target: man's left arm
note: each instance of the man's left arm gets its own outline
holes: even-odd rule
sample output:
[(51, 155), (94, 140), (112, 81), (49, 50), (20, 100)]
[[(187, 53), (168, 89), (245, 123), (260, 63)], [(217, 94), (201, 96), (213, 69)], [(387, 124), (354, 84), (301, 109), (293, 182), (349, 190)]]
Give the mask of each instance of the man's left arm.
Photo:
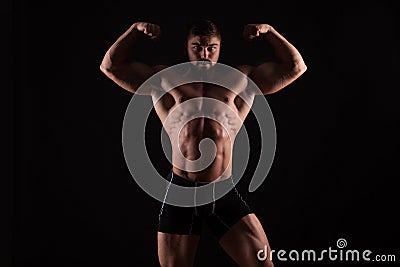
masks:
[(265, 62), (257, 66), (252, 68), (248, 75), (258, 87), (263, 95), (273, 93), (287, 86), (301, 76), (307, 69), (307, 67), (301, 55), (294, 45), (293, 45), (284, 37), (271, 26), (267, 24), (249, 24), (244, 27), (243, 37), (247, 40), (251, 41), (255, 38), (265, 37), (271, 45), (274, 50), (275, 56), (275, 61)]

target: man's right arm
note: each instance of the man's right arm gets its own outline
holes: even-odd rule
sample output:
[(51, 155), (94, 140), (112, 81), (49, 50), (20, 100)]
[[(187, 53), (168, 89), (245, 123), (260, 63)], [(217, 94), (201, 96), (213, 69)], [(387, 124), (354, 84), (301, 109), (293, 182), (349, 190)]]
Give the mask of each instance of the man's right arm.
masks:
[(132, 53), (139, 38), (144, 35), (156, 41), (160, 36), (161, 32), (159, 26), (155, 24), (144, 22), (136, 22), (115, 41), (107, 51), (100, 66), (100, 70), (108, 77), (121, 87), (130, 92), (144, 95), (151, 95), (150, 88), (147, 91), (146, 88), (141, 89), (139, 93), (137, 90), (146, 80), (158, 71), (162, 69), (165, 66), (157, 66), (153, 67), (141, 62), (132, 62), (129, 60)]

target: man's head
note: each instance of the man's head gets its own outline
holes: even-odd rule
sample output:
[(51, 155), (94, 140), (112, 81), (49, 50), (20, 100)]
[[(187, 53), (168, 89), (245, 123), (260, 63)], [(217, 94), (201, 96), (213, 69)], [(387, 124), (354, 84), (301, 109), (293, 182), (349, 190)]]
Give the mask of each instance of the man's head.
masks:
[(208, 68), (213, 65), (217, 62), (220, 54), (221, 39), (221, 35), (219, 30), (217, 26), (211, 21), (206, 19), (202, 19), (195, 22), (191, 25), (188, 31), (186, 38), (186, 46), (185, 46), (188, 58), (190, 62), (199, 61), (195, 65)]

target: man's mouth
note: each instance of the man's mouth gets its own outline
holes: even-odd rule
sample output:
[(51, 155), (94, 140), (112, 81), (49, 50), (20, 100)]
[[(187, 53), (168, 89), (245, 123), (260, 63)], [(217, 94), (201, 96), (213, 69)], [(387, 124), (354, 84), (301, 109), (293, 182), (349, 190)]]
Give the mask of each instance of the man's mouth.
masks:
[(209, 60), (199, 60), (197, 64), (200, 66), (209, 66), (213, 63)]

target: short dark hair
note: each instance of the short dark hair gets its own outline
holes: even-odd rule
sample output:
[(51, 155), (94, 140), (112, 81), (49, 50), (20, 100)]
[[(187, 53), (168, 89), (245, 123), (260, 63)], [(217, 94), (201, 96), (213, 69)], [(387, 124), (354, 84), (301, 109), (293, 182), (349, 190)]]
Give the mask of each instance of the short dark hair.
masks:
[(188, 28), (186, 36), (188, 40), (191, 36), (215, 36), (221, 39), (221, 35), (220, 30), (216, 24), (210, 20), (208, 19), (201, 19), (194, 21), (190, 24)]

